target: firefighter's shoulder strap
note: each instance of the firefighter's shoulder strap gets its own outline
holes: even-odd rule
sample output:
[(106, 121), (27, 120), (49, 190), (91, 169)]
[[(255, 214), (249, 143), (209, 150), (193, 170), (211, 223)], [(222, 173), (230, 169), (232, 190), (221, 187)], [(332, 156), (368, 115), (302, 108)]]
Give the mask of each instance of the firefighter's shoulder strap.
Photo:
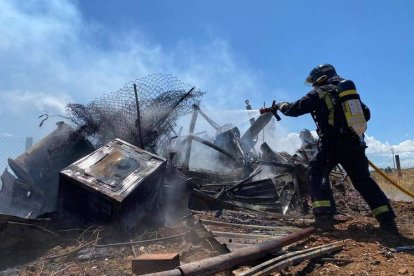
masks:
[(338, 100), (337, 99), (337, 87), (334, 85), (325, 85), (327, 86), (322, 86), (315, 89), (319, 96), (319, 98), (325, 102), (328, 112), (328, 124), (332, 126), (334, 126), (335, 120), (335, 107)]
[[(362, 139), (367, 128), (367, 124), (360, 99), (360, 97), (357, 91), (354, 83), (350, 80), (341, 80), (336, 87), (334, 84), (318, 87), (316, 90), (320, 99), (324, 101), (326, 105), (328, 114), (328, 124), (332, 126), (336, 125), (345, 132), (348, 130), (356, 134)], [(335, 118), (336, 114), (340, 118)]]

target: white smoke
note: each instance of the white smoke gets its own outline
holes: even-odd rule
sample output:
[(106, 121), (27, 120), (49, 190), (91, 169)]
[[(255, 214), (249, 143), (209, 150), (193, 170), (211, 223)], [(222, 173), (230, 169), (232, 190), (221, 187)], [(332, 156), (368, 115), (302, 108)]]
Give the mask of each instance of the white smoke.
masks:
[[(20, 137), (33, 136), (38, 139), (56, 127), (52, 124), (46, 125), (39, 131), (39, 115), (43, 113), (63, 114), (66, 102), (86, 103), (102, 95), (120, 88), (129, 81), (157, 72), (170, 73), (182, 80), (196, 85), (207, 93), (203, 101), (205, 105), (219, 109), (240, 107), (246, 98), (253, 101), (252, 92), (256, 99), (266, 99), (262, 91), (277, 98), (285, 98), (290, 94), (279, 87), (272, 88), (266, 87), (260, 73), (250, 68), (235, 52), (227, 41), (216, 37), (205, 43), (203, 47), (198, 47), (190, 40), (183, 40), (167, 49), (157, 41), (152, 41), (138, 28), (121, 34), (102, 29), (99, 23), (85, 20), (76, 2), (66, 0), (56, 1), (19, 1), (5, 0), (0, 2), (0, 59), (2, 63), (0, 74), (2, 78), (0, 85), (0, 132)], [(381, 166), (393, 166), (391, 149), (400, 155), (403, 167), (413, 167), (414, 140), (408, 140), (394, 145), (387, 142), (383, 142), (367, 135), (368, 148), (366, 153)], [(293, 133), (277, 122), (277, 130), (269, 143), (274, 150), (294, 153), (300, 144), (298, 133)], [(231, 113), (213, 112), (223, 119), (220, 123), (232, 123)], [(236, 118), (234, 124), (247, 126), (248, 116), (240, 116), (242, 123)], [(108, 44), (104, 46), (99, 44), (104, 30)], [(260, 104), (252, 102), (252, 107)]]
[(43, 131), (37, 135), (39, 122), (38, 115), (44, 113), (63, 114), (66, 102), (86, 103), (104, 94), (119, 89), (127, 82), (156, 73), (169, 73), (181, 80), (196, 85), (200, 89), (208, 92), (203, 102), (207, 105), (217, 107), (239, 106), (254, 92), (257, 99), (264, 98), (260, 91), (273, 91), (262, 86), (264, 82), (260, 80), (260, 73), (254, 71), (237, 56), (225, 40), (215, 37), (200, 47), (188, 40), (179, 41), (176, 45), (166, 49), (159, 42), (149, 40), (145, 34), (140, 32), (139, 28), (122, 33), (105, 30), (105, 46), (101, 45), (103, 27), (97, 22), (86, 21), (75, 2), (66, 0), (56, 1), (16, 1), (6, 0), (0, 2), (0, 53), (2, 82), (0, 82), (0, 131), (11, 133), (17, 136), (43, 136), (51, 130)]

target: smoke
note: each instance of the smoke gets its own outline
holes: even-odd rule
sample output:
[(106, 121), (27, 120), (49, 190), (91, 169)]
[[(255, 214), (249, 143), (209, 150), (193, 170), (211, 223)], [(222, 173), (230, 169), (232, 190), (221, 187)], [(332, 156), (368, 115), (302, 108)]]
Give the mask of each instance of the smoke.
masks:
[[(261, 72), (254, 69), (238, 55), (229, 42), (219, 37), (213, 37), (200, 46), (189, 40), (183, 40), (167, 48), (161, 42), (151, 40), (137, 25), (135, 30), (126, 30), (120, 33), (105, 29), (97, 22), (86, 20), (76, 1), (9, 1), (0, 1), (0, 51), (0, 58), (4, 66), (0, 66), (0, 119), (1, 131), (18, 137), (33, 136), (37, 140), (56, 128), (49, 122), (40, 129), (38, 116), (43, 113), (56, 114), (63, 114), (67, 102), (86, 103), (111, 91), (115, 91), (127, 82), (156, 72), (169, 73), (187, 83), (191, 83), (207, 92), (203, 102), (204, 106), (217, 108), (222, 110), (239, 108), (244, 100), (265, 99), (267, 95), (273, 95), (277, 98), (286, 99), (292, 94), (281, 87), (268, 87), (262, 77)], [(377, 160), (380, 166), (392, 164), (391, 147), (401, 156), (403, 166), (413, 167), (413, 140), (407, 140), (395, 145), (377, 140), (373, 137), (367, 136), (368, 147), (367, 154)], [(282, 123), (277, 123), (277, 131), (271, 143), (274, 149), (292, 153), (299, 144), (297, 134), (292, 132)], [(238, 113), (243, 121), (239, 122), (238, 118), (226, 120), (215, 118), (223, 124), (234, 121), (235, 125), (241, 124), (248, 119), (244, 114)], [(238, 112), (219, 111), (217, 117), (227, 118)], [(105, 41), (102, 41), (102, 33), (105, 33)]]
[(410, 168), (414, 167), (414, 140), (407, 140), (397, 144), (392, 144), (388, 142), (382, 142), (374, 137), (367, 135), (366, 138), (367, 145), (368, 147), (366, 152), (368, 157), (371, 158), (374, 163), (381, 167), (394, 167), (393, 154), (400, 156), (401, 166), (404, 168)]
[[(199, 104), (203, 93), (191, 86), (182, 82), (170, 75), (151, 75), (126, 85), (122, 89), (113, 92), (93, 101), (87, 105), (75, 104), (68, 104), (68, 110), (71, 120), (87, 135), (91, 135), (96, 142), (96, 146), (101, 146), (114, 139), (119, 138), (129, 143), (146, 148), (154, 152), (156, 148), (160, 146), (164, 137), (164, 141), (175, 127), (179, 116), (190, 111), (195, 104)], [(137, 107), (140, 111), (139, 120), (138, 119), (138, 114)]]
[[(39, 130), (37, 117), (43, 113), (63, 115), (65, 105), (69, 102), (86, 103), (111, 91), (115, 91), (129, 81), (159, 72), (173, 75), (184, 82), (194, 84), (207, 93), (203, 103), (209, 106), (234, 108), (251, 96), (252, 91), (275, 91), (264, 86), (259, 73), (249, 67), (234, 51), (227, 41), (215, 36), (200, 47), (189, 40), (183, 40), (165, 49), (160, 42), (151, 40), (137, 27), (133, 30), (126, 30), (120, 33), (105, 29), (96, 22), (86, 20), (76, 2), (64, 0), (60, 1), (0, 1), (0, 20), (3, 24), (0, 28), (0, 58), (5, 66), (0, 66), (0, 74), (2, 78), (0, 85), (0, 123), (2, 130), (17, 136), (33, 136), (42, 137), (55, 127)], [(256, 98), (265, 98), (261, 92), (255, 92)], [(12, 124), (6, 117), (14, 117)], [(102, 32), (105, 32), (105, 41), (102, 41)]]

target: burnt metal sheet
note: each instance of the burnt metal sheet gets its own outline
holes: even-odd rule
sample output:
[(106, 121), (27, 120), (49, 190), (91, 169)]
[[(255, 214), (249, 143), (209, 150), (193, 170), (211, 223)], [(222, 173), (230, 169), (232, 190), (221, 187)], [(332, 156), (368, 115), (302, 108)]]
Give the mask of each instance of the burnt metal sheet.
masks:
[(246, 132), (242, 135), (241, 139), (243, 146), (244, 152), (248, 152), (254, 148), (255, 142), (258, 135), (271, 120), (273, 116), (271, 113), (267, 113), (260, 115)]
[[(298, 227), (275, 226), (252, 225), (244, 223), (233, 223), (234, 219), (238, 215), (232, 214), (230, 221), (225, 217), (227, 216), (216, 217), (212, 220), (201, 219), (200, 221), (203, 225), (214, 237), (219, 243), (224, 244), (232, 251), (236, 249), (251, 245), (266, 240), (282, 237), (300, 230)], [(230, 212), (227, 209), (224, 213)]]
[[(29, 209), (34, 209), (39, 214), (47, 213), (56, 211), (58, 201), (59, 171), (80, 158), (92, 152), (94, 148), (90, 142), (80, 133), (69, 125), (58, 121), (56, 129), (26, 151), (14, 159), (8, 158), (8, 164), (16, 176), (18, 181), (24, 184), (16, 188), (13, 194), (13, 202), (26, 204)], [(41, 209), (37, 210), (39, 205), (41, 205)], [(29, 193), (29, 197), (24, 195)]]
[(96, 151), (74, 163), (61, 171), (60, 173), (76, 180), (87, 189), (101, 193), (118, 202), (122, 202), (133, 190), (140, 186), (141, 182), (149, 175), (153, 174), (159, 167), (165, 167), (166, 160), (149, 152), (127, 143), (119, 139), (115, 139)]
[(147, 151), (118, 139), (115, 139), (87, 156), (77, 161), (60, 172), (59, 195), (59, 215), (64, 219), (71, 217), (81, 223), (89, 224), (94, 223), (104, 224), (113, 222), (123, 230), (132, 230), (145, 216), (157, 211), (165, 176), (166, 160)]
[(6, 215), (14, 216), (22, 218), (35, 218), (41, 213), (44, 204), (43, 197), (38, 193), (42, 191), (34, 189), (37, 187), (32, 187), (23, 182), (18, 179), (13, 175), (6, 169), (0, 177), (2, 181), (3, 185), (0, 191), (0, 219), (1, 221), (1, 216)]

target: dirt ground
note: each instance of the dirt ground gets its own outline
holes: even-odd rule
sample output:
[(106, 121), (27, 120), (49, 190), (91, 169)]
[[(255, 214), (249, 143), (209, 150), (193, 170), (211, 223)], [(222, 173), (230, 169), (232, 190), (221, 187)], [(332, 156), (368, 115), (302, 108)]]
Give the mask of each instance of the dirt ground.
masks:
[(375, 219), (366, 217), (357, 217), (336, 226), (337, 231), (331, 232), (319, 233), (311, 236), (305, 243), (309, 246), (319, 245), (341, 240), (347, 239), (345, 249), (335, 255), (336, 258), (341, 258), (353, 261), (347, 264), (327, 262), (323, 263), (311, 262), (306, 262), (294, 267), (290, 268), (279, 274), (286, 275), (400, 275), (414, 275), (414, 250), (410, 253), (398, 253), (392, 252), (392, 248), (403, 246), (414, 245), (414, 202), (392, 202), (397, 215), (397, 224), (401, 232), (401, 236), (396, 236), (384, 233), (379, 231)]
[[(397, 223), (402, 236), (396, 236), (384, 233), (379, 230), (375, 219), (365, 216), (355, 216), (337, 225), (334, 232), (318, 232), (294, 245), (310, 247), (347, 239), (345, 249), (330, 257), (346, 261), (340, 262), (334, 260), (320, 261), (307, 261), (274, 274), (275, 275), (414, 275), (414, 252), (408, 253), (397, 253), (392, 250), (396, 247), (414, 245), (414, 202), (392, 202), (397, 214)], [(182, 262), (189, 262), (199, 260), (219, 253), (211, 250), (206, 250), (205, 246), (190, 242), (186, 238), (142, 246), (115, 247), (105, 250), (96, 250), (92, 255), (87, 252), (81, 255), (50, 259), (46, 256), (55, 256), (69, 250), (74, 247), (55, 246), (41, 257), (27, 264), (3, 272), (2, 275), (132, 275), (131, 268), (131, 258), (142, 253), (180, 252)], [(152, 233), (147, 233), (148, 237), (143, 239), (151, 238)]]

